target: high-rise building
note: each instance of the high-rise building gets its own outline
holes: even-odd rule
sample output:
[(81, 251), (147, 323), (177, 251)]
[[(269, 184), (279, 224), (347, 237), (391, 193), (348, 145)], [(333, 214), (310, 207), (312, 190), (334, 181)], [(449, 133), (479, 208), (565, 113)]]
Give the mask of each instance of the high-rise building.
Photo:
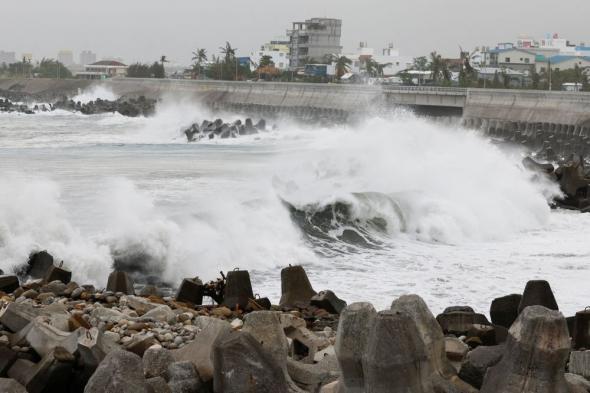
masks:
[(73, 54), (71, 50), (63, 50), (59, 52), (58, 51), (57, 59), (58, 61), (66, 66), (70, 66), (74, 65), (74, 63)]
[(97, 57), (95, 53), (89, 50), (85, 50), (80, 53), (80, 65), (85, 66), (85, 65), (89, 65), (94, 63), (97, 61)]
[(4, 64), (2, 63), (8, 64), (15, 63), (16, 61), (16, 57), (15, 52), (10, 52), (0, 51), (0, 64)]
[(340, 44), (342, 21), (338, 19), (324, 18), (314, 18), (301, 22), (293, 22), (293, 28), (286, 33), (290, 38), (290, 68), (293, 69), (304, 66), (306, 63), (323, 62), (326, 56), (334, 54), (340, 54), (342, 49)]

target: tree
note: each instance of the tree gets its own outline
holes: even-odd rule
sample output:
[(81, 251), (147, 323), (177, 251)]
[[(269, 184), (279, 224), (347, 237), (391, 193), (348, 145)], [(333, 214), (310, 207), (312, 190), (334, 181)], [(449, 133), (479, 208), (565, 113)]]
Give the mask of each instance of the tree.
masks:
[(333, 61), (334, 59), (336, 71), (336, 77), (339, 79), (344, 75), (349, 72), (350, 68), (351, 63), (352, 65), (352, 60), (348, 58), (345, 56), (334, 56)]
[(273, 66), (275, 65), (273, 59), (272, 61), (272, 57), (267, 55), (265, 55), (261, 57), (259, 65), (260, 68), (269, 66)]
[[(51, 78), (62, 79), (71, 78), (72, 74), (70, 70), (57, 60), (43, 58), (39, 64), (32, 70), (33, 73), (42, 78)], [(24, 59), (22, 64), (24, 64)]]
[(131, 65), (130, 65), (127, 70), (127, 76), (131, 78), (151, 78), (152, 76), (152, 71), (151, 67), (147, 64), (140, 63), (136, 63)]
[(157, 62), (158, 61), (154, 62), (150, 68), (150, 73), (153, 78), (161, 78), (159, 79), (165, 78), (165, 71), (163, 63)]
[(413, 69), (421, 71), (425, 71), (428, 70), (428, 61), (427, 57), (423, 56), (412, 59), (414, 60), (413, 61)]
[(531, 65), (529, 73), (531, 80), (531, 87), (534, 89), (539, 89), (540, 85), (541, 78), (540, 74), (536, 71), (536, 69), (535, 65)]
[(237, 49), (232, 47), (230, 43), (226, 41), (226, 45), (219, 48), (223, 59), (222, 65), (220, 70), (221, 72), (220, 79), (229, 80), (233, 80), (238, 78), (239, 68), (236, 57), (235, 57)]
[(207, 61), (207, 56), (206, 49), (198, 49), (194, 52), (192, 52), (193, 56), (192, 60), (194, 61), (193, 67), (193, 71), (199, 76), (202, 72), (202, 67), (203, 63)]
[(441, 55), (435, 51), (430, 54), (430, 62), (429, 67), (432, 74), (432, 79), (435, 84), (439, 84), (442, 82), (450, 82), (451, 78), (451, 72), (449, 71), (447, 63), (443, 60)]

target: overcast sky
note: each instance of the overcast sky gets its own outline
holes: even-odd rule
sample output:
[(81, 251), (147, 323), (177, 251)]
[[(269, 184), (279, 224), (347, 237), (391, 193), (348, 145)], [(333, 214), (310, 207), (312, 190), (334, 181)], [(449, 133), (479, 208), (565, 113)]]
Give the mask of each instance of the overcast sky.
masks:
[(10, 1), (0, 0), (0, 50), (33, 53), (35, 58), (54, 57), (60, 49), (72, 49), (77, 62), (80, 50), (91, 49), (101, 57), (121, 57), (130, 63), (138, 60), (152, 61), (164, 54), (175, 63), (189, 64), (192, 50), (203, 47), (214, 53), (226, 40), (239, 49), (238, 54), (245, 55), (267, 41), (284, 36), (292, 21), (315, 17), (333, 17), (343, 19), (342, 43), (346, 51), (352, 51), (360, 41), (367, 41), (370, 47), (381, 48), (391, 41), (406, 55), (415, 56), (428, 53), (435, 49), (447, 56), (458, 56), (458, 45), (468, 48), (483, 44), (491, 46), (499, 42), (514, 41), (519, 35), (530, 35), (541, 38), (547, 33), (556, 32), (574, 42), (590, 42), (590, 30), (587, 20), (590, 10), (590, 0), (359, 0), (256, 0), (252, 1), (236, 0), (169, 0), (165, 1), (145, 0), (42, 0)]

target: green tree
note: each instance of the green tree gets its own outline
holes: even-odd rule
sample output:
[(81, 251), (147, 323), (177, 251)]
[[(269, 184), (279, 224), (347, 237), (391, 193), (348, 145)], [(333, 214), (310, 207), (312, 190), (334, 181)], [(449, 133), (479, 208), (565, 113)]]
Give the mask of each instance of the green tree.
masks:
[(207, 57), (206, 49), (198, 49), (194, 52), (192, 52), (193, 55), (192, 60), (194, 61), (193, 66), (193, 73), (194, 71), (197, 76), (200, 76), (202, 72), (203, 63), (204, 63), (208, 60)]
[(432, 79), (435, 84), (446, 84), (450, 83), (451, 77), (451, 73), (446, 62), (442, 57), (442, 56), (435, 51), (430, 54), (430, 61), (429, 68), (432, 74)]
[(61, 79), (72, 78), (72, 74), (70, 70), (57, 60), (43, 58), (39, 64), (31, 71), (39, 77), (44, 78), (52, 78)]
[(531, 81), (531, 87), (534, 89), (539, 89), (541, 80), (541, 76), (536, 70), (536, 69), (535, 65), (531, 65), (529, 73)]
[(423, 56), (419, 57), (417, 57), (413, 59), (413, 69), (421, 71), (426, 71), (429, 69), (428, 66), (428, 61), (427, 57)]
[(150, 68), (150, 73), (153, 78), (161, 78), (159, 79), (165, 78), (165, 71), (164, 64), (158, 61), (154, 62)]
[(130, 65), (127, 70), (127, 76), (131, 78), (151, 78), (152, 76), (152, 71), (151, 67), (147, 64), (140, 63), (136, 63), (131, 65)]
[(336, 77), (339, 79), (344, 75), (349, 72), (351, 64), (352, 64), (352, 60), (348, 58), (345, 56), (334, 56), (334, 60), (336, 72)]
[(274, 63), (271, 56), (266, 55), (261, 57), (259, 65), (260, 68), (270, 66), (274, 66)]

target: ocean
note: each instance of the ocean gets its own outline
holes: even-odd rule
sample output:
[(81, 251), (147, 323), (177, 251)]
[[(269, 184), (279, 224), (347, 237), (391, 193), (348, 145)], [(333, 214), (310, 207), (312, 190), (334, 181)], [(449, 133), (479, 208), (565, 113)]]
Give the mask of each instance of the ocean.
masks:
[[(540, 180), (521, 166), (523, 151), (497, 144), (475, 131), (422, 118), (402, 111), (365, 119), (348, 126), (316, 127), (278, 119), (276, 130), (240, 138), (187, 143), (182, 130), (194, 122), (220, 117), (226, 121), (244, 117), (229, 113), (212, 113), (188, 100), (164, 96), (152, 118), (128, 118), (115, 114), (89, 116), (61, 111), (31, 115), (0, 113), (0, 268), (7, 272), (26, 261), (31, 250), (46, 250), (72, 270), (74, 281), (104, 286), (115, 259), (133, 265), (142, 272), (175, 286), (185, 277), (216, 278), (221, 270), (249, 269), (255, 292), (277, 302), (280, 296), (280, 269), (290, 264), (303, 264), (316, 290), (331, 289), (348, 302), (371, 301), (378, 308), (387, 308), (398, 295), (419, 293), (435, 313), (450, 305), (469, 305), (487, 315), (492, 298), (522, 291), (528, 279), (548, 279), (561, 309), (568, 316), (588, 306), (590, 257), (590, 214), (550, 209), (547, 201), (560, 192), (553, 184)], [(109, 90), (99, 89), (81, 94), (76, 100), (115, 97)]]

